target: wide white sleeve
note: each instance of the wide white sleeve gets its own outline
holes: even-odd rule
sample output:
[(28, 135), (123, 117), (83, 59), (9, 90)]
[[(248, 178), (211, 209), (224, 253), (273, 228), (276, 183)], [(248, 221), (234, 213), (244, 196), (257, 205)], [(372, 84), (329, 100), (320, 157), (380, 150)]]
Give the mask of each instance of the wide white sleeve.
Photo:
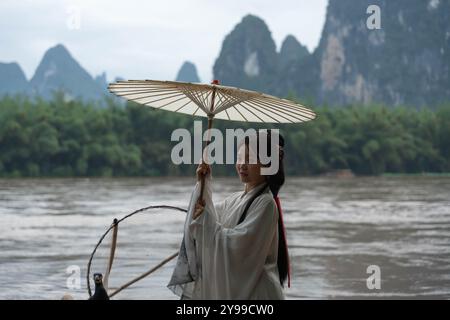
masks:
[[(202, 278), (201, 289), (202, 299), (248, 299), (260, 279), (277, 227), (278, 215), (274, 199), (268, 194), (264, 194), (257, 198), (250, 207), (245, 220), (234, 228), (225, 228), (219, 222), (216, 210), (212, 202), (211, 181), (206, 180), (204, 199), (206, 203), (204, 212), (197, 219), (193, 219), (192, 215), (188, 216), (189, 221), (185, 230), (194, 243), (196, 255), (196, 270)], [(220, 210), (227, 210), (223, 206)]]
[[(195, 235), (189, 227), (193, 220), (193, 212), (198, 198), (200, 194), (200, 183), (197, 182), (191, 195), (187, 211), (184, 228), (183, 238), (181, 243), (177, 260), (172, 276), (167, 287), (178, 296), (186, 298), (192, 298), (195, 283), (199, 278), (199, 274), (201, 271), (201, 250), (197, 250), (200, 246), (196, 245)], [(209, 207), (213, 206), (212, 203), (212, 191), (209, 183), (205, 186), (204, 197), (207, 201)], [(220, 213), (222, 209), (223, 211), (224, 203), (220, 203), (217, 208)], [(209, 182), (211, 178), (208, 176), (205, 180)], [(211, 211), (215, 213), (216, 209)]]
[(187, 209), (187, 213), (184, 226), (183, 236), (178, 255), (176, 264), (172, 273), (171, 278), (167, 286), (171, 291), (182, 298), (192, 298), (195, 283), (198, 279), (199, 269), (197, 266), (197, 262), (195, 241), (189, 229), (189, 226), (193, 218), (193, 210), (199, 194), (200, 192), (200, 184), (197, 183), (191, 195), (190, 201)]

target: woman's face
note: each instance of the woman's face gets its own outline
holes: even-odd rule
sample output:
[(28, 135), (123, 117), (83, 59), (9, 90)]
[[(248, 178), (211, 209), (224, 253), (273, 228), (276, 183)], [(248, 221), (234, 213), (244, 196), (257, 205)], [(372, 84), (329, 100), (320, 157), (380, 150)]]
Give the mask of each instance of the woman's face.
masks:
[[(258, 163), (249, 163), (250, 156), (249, 152), (249, 148), (244, 143), (240, 148), (238, 152), (237, 158), (236, 169), (241, 181), (244, 183), (259, 184), (265, 180), (265, 176), (261, 175), (261, 165), (258, 160)], [(256, 156), (250, 148), (250, 152), (252, 153), (253, 159), (257, 159)]]

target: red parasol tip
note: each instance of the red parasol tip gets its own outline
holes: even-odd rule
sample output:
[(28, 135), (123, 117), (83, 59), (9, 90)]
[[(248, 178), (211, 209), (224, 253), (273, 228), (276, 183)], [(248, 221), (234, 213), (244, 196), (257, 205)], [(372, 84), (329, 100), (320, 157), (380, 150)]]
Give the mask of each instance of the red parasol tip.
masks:
[(218, 85), (219, 85), (219, 80), (213, 80), (211, 84)]

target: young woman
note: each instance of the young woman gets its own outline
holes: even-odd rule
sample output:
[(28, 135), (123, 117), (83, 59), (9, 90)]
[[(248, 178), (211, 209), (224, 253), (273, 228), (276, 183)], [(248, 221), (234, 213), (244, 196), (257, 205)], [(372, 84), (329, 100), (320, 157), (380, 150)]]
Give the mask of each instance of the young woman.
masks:
[[(277, 195), (284, 182), (283, 151), (284, 142), (280, 134), (280, 144), (275, 146), (279, 151), (279, 171), (271, 176), (261, 175), (261, 163), (256, 155), (257, 163), (249, 163), (250, 156), (259, 154), (261, 135), (266, 133), (267, 150), (271, 150), (270, 130), (268, 133), (259, 132), (256, 137), (256, 150), (252, 150), (252, 145), (247, 138), (239, 148), (236, 169), (245, 191), (232, 194), (223, 201), (216, 204), (212, 203), (211, 168), (206, 164), (200, 164), (197, 170), (197, 183), (190, 201), (183, 240), (175, 269), (168, 287), (183, 299), (284, 299), (283, 284), (289, 276), (289, 260), (280, 205)], [(205, 175), (204, 201), (197, 201), (200, 193), (200, 179)]]

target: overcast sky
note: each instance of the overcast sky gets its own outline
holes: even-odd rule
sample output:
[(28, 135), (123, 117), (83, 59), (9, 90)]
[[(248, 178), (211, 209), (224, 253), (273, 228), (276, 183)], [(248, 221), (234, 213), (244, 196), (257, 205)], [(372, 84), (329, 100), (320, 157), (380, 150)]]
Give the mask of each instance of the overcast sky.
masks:
[(282, 41), (288, 34), (292, 34), (311, 51), (318, 45), (325, 18), (327, 0), (227, 0), (223, 1), (203, 0), (141, 0), (112, 1), (102, 0), (95, 1), (89, 0), (0, 0), (0, 62), (18, 62), (26, 74), (27, 78), (31, 78), (44, 53), (48, 48), (60, 43), (64, 44), (81, 65), (94, 76), (106, 70), (109, 81), (118, 76), (128, 79), (152, 79), (173, 80), (182, 63), (186, 60), (192, 61), (197, 67), (202, 82), (210, 82), (212, 75), (212, 66), (220, 51), (223, 39), (246, 14), (250, 13), (258, 16), (266, 22), (279, 49)]

